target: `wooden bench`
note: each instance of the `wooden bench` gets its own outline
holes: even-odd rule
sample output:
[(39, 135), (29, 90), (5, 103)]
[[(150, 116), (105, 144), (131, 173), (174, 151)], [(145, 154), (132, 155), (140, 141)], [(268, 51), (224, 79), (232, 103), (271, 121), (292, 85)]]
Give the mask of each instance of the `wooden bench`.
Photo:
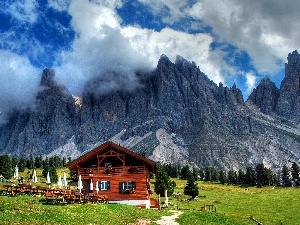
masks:
[(50, 192), (45, 192), (46, 202), (46, 204), (51, 204), (49, 203), (53, 204), (56, 204), (57, 202), (57, 196), (54, 194)]
[(208, 208), (208, 211), (212, 211), (213, 209), (217, 210), (216, 209), (213, 204), (207, 204), (209, 205), (205, 204), (201, 207), (201, 211), (206, 211)]

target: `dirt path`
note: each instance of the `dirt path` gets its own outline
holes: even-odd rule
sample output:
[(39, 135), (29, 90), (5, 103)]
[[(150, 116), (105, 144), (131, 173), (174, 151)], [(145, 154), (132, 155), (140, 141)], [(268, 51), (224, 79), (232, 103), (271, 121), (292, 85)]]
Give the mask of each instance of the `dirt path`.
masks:
[(175, 223), (175, 219), (179, 217), (183, 212), (172, 210), (169, 211), (174, 213), (174, 214), (170, 216), (161, 216), (163, 217), (159, 220), (155, 221), (158, 225), (179, 225), (176, 221)]

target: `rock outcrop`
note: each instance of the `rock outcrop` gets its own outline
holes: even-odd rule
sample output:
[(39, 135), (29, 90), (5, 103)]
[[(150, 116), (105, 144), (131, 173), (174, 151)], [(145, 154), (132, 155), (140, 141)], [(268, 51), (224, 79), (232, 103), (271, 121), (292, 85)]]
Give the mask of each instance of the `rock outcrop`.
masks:
[(288, 55), (287, 60), (289, 61), (285, 65), (285, 76), (281, 84), (280, 88), (280, 92), (278, 102), (276, 108), (277, 113), (282, 116), (288, 117), (289, 118), (300, 119), (300, 54), (296, 51), (294, 51)]
[(300, 161), (300, 132), (299, 125), (293, 121), (299, 117), (299, 72), (300, 64), (298, 52), (293, 52), (289, 57), (286, 66), (286, 75), (279, 91), (268, 78), (263, 79), (250, 96), (246, 105), (241, 92), (235, 85), (225, 88), (221, 82), (218, 86), (204, 74), (194, 62), (190, 62), (178, 56), (174, 64), (163, 54), (159, 60), (157, 67), (151, 72), (139, 71), (136, 75), (139, 83), (134, 91), (122, 90), (111, 92), (100, 90), (103, 86), (103, 81), (97, 78), (86, 83), (84, 90), (80, 98), (71, 95), (66, 88), (59, 86), (55, 81), (54, 71), (50, 69), (45, 69), (41, 78), (41, 88), (36, 98), (35, 108), (11, 113), (10, 121), (0, 128), (0, 152), (21, 156), (58, 154), (69, 156), (88, 150), (110, 139), (158, 161), (179, 164), (188, 164), (201, 167), (210, 166), (216, 166), (223, 169), (237, 169), (258, 163), (264, 162), (272, 167), (278, 168), (287, 161)]
[(276, 86), (275, 83), (270, 80), (269, 77), (265, 77), (260, 83), (253, 91), (250, 95), (247, 101), (257, 106), (260, 110), (262, 112), (266, 114), (270, 114), (274, 112), (276, 109), (276, 107), (279, 95), (279, 90)]

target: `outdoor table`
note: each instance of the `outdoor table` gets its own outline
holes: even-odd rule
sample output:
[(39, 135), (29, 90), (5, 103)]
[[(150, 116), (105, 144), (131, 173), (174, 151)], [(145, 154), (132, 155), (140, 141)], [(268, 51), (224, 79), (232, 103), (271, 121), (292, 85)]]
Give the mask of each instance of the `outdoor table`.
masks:
[(14, 194), (13, 188), (16, 186), (13, 185), (3, 185), (3, 186), (6, 190), (6, 191), (5, 195), (9, 195), (13, 196)]
[(79, 192), (75, 192), (75, 201), (79, 203), (82, 203), (84, 199), (84, 195), (83, 194)]

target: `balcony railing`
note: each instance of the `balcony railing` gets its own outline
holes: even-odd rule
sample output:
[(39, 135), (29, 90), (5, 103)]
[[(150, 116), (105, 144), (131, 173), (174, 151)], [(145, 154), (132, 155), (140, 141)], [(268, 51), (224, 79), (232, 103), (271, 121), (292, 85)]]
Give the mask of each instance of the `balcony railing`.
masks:
[(143, 167), (145, 166), (116, 166), (112, 167), (104, 167), (94, 168), (96, 167), (88, 168), (81, 168), (80, 167), (79, 172), (81, 175), (90, 174), (111, 174), (130, 173), (144, 173), (145, 168)]

